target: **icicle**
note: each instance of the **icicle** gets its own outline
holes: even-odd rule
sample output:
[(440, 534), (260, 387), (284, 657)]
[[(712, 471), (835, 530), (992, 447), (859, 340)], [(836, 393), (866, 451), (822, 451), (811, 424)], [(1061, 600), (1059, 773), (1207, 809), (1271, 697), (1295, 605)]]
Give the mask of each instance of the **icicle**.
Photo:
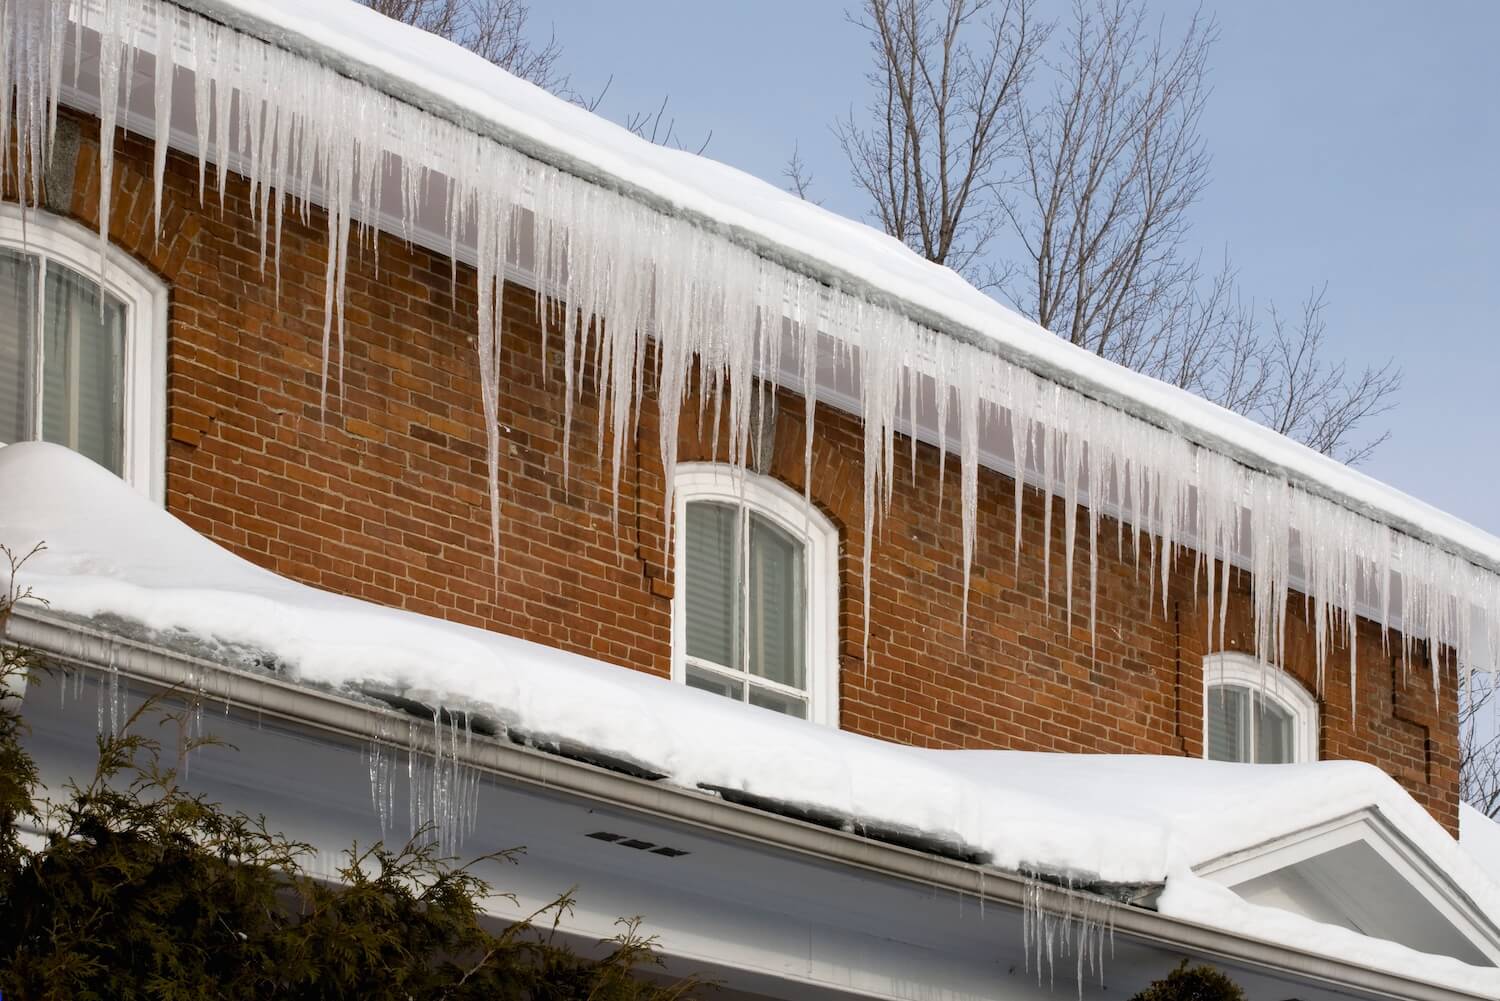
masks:
[(981, 399), (979, 391), (977, 366), (967, 365), (959, 374), (959, 393), (961, 432), (961, 485), (963, 586), (962, 596), (961, 625), (964, 645), (967, 641), (969, 595), (977, 526), (980, 413)]
[[(757, 254), (734, 239), (557, 169), (283, 49), (159, 0), (107, 3), (100, 21), (100, 239), (107, 242), (115, 135), (127, 70), (148, 38), (156, 47), (152, 214), (159, 228), (171, 105), (191, 69), (201, 200), (210, 161), (223, 205), (230, 168), (246, 173), (264, 258), (269, 240), (278, 263), (284, 210), (309, 220), (315, 205), (326, 211), (327, 251), (321, 397), (325, 402), (336, 356), (342, 392), (349, 237), (375, 241), (386, 187), (400, 188), (393, 234), (409, 234), (436, 209), (454, 257), (479, 231), (478, 346), (488, 462), (493, 553), (499, 558), (500, 313), (507, 270), (529, 238), (540, 316), (560, 318), (564, 368), (564, 472), (581, 375), (592, 362), (615, 499), (648, 374), (654, 375), (668, 518), (681, 412), (691, 393), (727, 427), (728, 459), (742, 471), (750, 451), (752, 398), (780, 377), (779, 345), (784, 317), (805, 406), (804, 485), (810, 502), (818, 370), (857, 385), (866, 428), (867, 546), (891, 501), (896, 417), (904, 399), (908, 424), (924, 413), (930, 379), (941, 505), (949, 445), (960, 450), (966, 582), (976, 548), (977, 466), (1005, 411), (1015, 469), (1016, 547), (1040, 544), (1049, 601), (1054, 493), (1063, 495), (1066, 608), (1072, 614), (1078, 504), (1089, 506), (1090, 632), (1093, 637), (1100, 508), (1116, 504), (1118, 551), (1129, 530), (1138, 568), (1147, 551), (1150, 595), (1168, 606), (1174, 564), (1184, 546), (1194, 550), (1206, 598), (1207, 635), (1223, 641), (1231, 573), (1249, 571), (1256, 654), (1264, 662), (1285, 662), (1290, 590), (1304, 594), (1321, 678), (1338, 643), (1350, 646), (1350, 677), (1357, 673), (1358, 614), (1379, 619), (1382, 638), (1398, 627), (1403, 664), (1420, 641), (1437, 685), (1446, 649), (1453, 651), (1465, 677), (1479, 654), (1500, 655), (1500, 574), (1299, 487), (1272, 471), (1253, 470), (988, 352), (925, 328), (889, 306)], [(65, 53), (84, 37), (65, 0), (0, 0), (0, 78), (14, 99), (0, 102), (0, 134), (16, 133), (0, 155), (0, 171), (33, 204), (50, 153)], [(1043, 539), (1024, 539), (1024, 491), (1031, 477), (1044, 500)], [(515, 204), (528, 191), (529, 212)]]
[(171, 118), (175, 65), (176, 14), (172, 7), (160, 7), (157, 12), (155, 80), (153, 96), (155, 115), (155, 130), (153, 156), (153, 216), (156, 238), (160, 237), (162, 197), (166, 159), (171, 129)]
[(98, 220), (100, 252), (99, 283), (104, 286), (113, 181), (115, 126), (119, 110), (122, 56), (125, 45), (127, 3), (106, 4), (105, 13), (108, 22), (99, 33), (100, 44), (98, 61), (100, 98), (99, 185)]
[[(1023, 926), (1022, 931), (1023, 960), (1028, 970), (1034, 965), (1039, 985), (1043, 984), (1044, 971), (1049, 989), (1055, 989), (1057, 959), (1071, 954), (1074, 960), (1075, 991), (1081, 1001), (1086, 975), (1096, 975), (1103, 986), (1106, 943), (1112, 953), (1115, 904), (1104, 898), (1076, 893), (1070, 879), (1060, 889), (1035, 876), (1028, 878), (1023, 894), (1022, 907)], [(1059, 911), (1048, 906), (1048, 896), (1062, 896), (1063, 909)]]

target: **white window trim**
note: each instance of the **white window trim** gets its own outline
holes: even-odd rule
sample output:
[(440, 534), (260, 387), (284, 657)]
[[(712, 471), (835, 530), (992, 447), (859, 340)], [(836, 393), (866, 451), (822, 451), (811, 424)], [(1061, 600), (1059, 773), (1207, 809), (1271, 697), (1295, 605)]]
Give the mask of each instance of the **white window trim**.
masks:
[[(160, 504), (165, 500), (167, 287), (146, 268), (113, 245), (104, 252), (102, 286), (126, 305), (122, 430), (123, 478), (135, 489)], [(99, 282), (101, 275), (100, 243), (98, 234), (71, 220), (37, 208), (22, 209), (14, 203), (0, 204), (0, 246), (51, 259)]]
[(775, 479), (750, 472), (738, 474), (729, 466), (711, 463), (686, 463), (678, 465), (674, 482), (673, 541), (674, 593), (672, 609), (672, 680), (686, 683), (685, 634), (685, 521), (688, 502), (711, 501), (742, 505), (769, 519), (805, 546), (805, 571), (807, 575), (807, 690), (809, 722), (837, 727), (839, 719), (838, 634), (838, 531), (831, 521), (796, 492)]
[(1216, 687), (1229, 686), (1250, 690), (1287, 711), (1292, 717), (1293, 745), (1293, 763), (1318, 761), (1319, 711), (1315, 697), (1294, 678), (1275, 665), (1263, 664), (1254, 657), (1238, 653), (1221, 653), (1205, 657), (1204, 665), (1202, 741), (1203, 755), (1207, 759), (1209, 744), (1209, 720), (1208, 701)]

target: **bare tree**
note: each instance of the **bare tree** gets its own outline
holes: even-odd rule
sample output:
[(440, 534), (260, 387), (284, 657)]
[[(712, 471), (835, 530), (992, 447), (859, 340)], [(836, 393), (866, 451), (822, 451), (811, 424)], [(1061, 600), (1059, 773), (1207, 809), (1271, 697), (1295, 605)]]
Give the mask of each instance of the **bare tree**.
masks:
[(1198, 277), (1195, 261), (1182, 253), (1188, 211), (1207, 183), (1208, 159), (1198, 129), (1205, 97), (1204, 75), (1215, 28), (1194, 17), (1177, 43), (1149, 31), (1144, 3), (1079, 0), (1055, 70), (1054, 91), (1034, 110), (1023, 111), (1020, 180), (1003, 204), (1027, 259), (1005, 291), (1043, 325), (1073, 342), (1105, 355), (1134, 353), (1152, 338), (1162, 315), (1185, 321), (1179, 308)]
[[(359, 0), (368, 7), (388, 17), (455, 42), (521, 78), (594, 112), (600, 109), (613, 81), (612, 76), (594, 97), (587, 97), (572, 88), (570, 76), (560, 69), (562, 49), (554, 34), (550, 34), (545, 44), (537, 47), (526, 37), (530, 9), (527, 0)], [(668, 101), (665, 97), (655, 112), (635, 112), (627, 115), (623, 123), (631, 132), (654, 143), (688, 150), (676, 134), (676, 120), (666, 115)], [(690, 151), (703, 154), (712, 138), (712, 129), (701, 143)]]
[[(668, 146), (701, 155), (705, 152), (713, 137), (713, 129), (709, 130), (703, 141), (695, 147), (686, 146), (677, 134), (675, 117), (667, 118), (668, 94), (662, 101), (655, 112), (633, 112), (625, 117), (624, 127), (638, 136), (658, 145)], [(591, 111), (597, 109), (609, 87), (608, 82), (597, 97), (583, 104)]]
[(1401, 373), (1389, 359), (1379, 368), (1367, 366), (1356, 374), (1348, 369), (1346, 362), (1325, 360), (1325, 288), (1314, 291), (1303, 302), (1299, 316), (1289, 322), (1272, 305), (1269, 309), (1272, 333), (1266, 344), (1269, 360), (1266, 364), (1272, 378), (1251, 412), (1266, 425), (1313, 448), (1352, 464), (1367, 458), (1390, 434), (1388, 429), (1358, 445), (1352, 444), (1354, 430), (1364, 421), (1390, 411), (1401, 382)]
[(388, 17), (440, 36), (465, 47), (516, 76), (554, 93), (570, 96), (568, 76), (558, 68), (561, 48), (554, 35), (549, 37), (545, 45), (536, 46), (527, 37), (527, 23), (530, 13), (527, 0), (360, 0), (367, 6)]
[(815, 204), (821, 204), (821, 201), (812, 197), (811, 193), (814, 177), (801, 157), (799, 147), (794, 144), (794, 150), (781, 171), (785, 189), (804, 200), (811, 201)]
[(988, 246), (1003, 223), (996, 194), (1002, 166), (1020, 134), (1022, 92), (1046, 35), (1031, 16), (1032, 0), (867, 0), (862, 14), (850, 20), (869, 34), (875, 67), (867, 76), (874, 95), (867, 110), (871, 124), (862, 127), (852, 111), (833, 128), (851, 165), (854, 181), (870, 197), (883, 228), (926, 257), (972, 277)]
[[(1199, 128), (1207, 97), (1208, 57), (1218, 31), (1213, 21), (1196, 15), (1174, 36), (1148, 17), (1147, 0), (1076, 0), (1066, 30), (1035, 22), (1029, 0), (1009, 0), (997, 8), (985, 0), (866, 0), (857, 24), (870, 33), (876, 68), (869, 74), (873, 97), (863, 126), (852, 115), (834, 125), (857, 185), (868, 194), (881, 225), (930, 260), (953, 267), (980, 287), (998, 292), (1044, 326), (1081, 347), (1209, 398), (1346, 462), (1359, 462), (1388, 436), (1360, 437), (1365, 425), (1391, 409), (1401, 376), (1392, 363), (1357, 370), (1327, 356), (1324, 292), (1314, 292), (1293, 316), (1243, 300), (1232, 265), (1207, 274), (1189, 243), (1190, 211), (1209, 181), (1209, 159)], [(1015, 256), (997, 260), (1000, 240)]]
[(1500, 711), (1500, 698), (1490, 676), (1476, 676), (1469, 685), (1459, 690), (1460, 798), (1488, 817), (1500, 819)]

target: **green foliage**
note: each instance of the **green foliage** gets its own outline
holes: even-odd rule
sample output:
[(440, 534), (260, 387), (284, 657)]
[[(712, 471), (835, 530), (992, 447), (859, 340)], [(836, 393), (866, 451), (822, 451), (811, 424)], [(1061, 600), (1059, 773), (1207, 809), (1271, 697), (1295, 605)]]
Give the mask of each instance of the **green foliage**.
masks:
[(1189, 967), (1184, 959), (1167, 977), (1155, 981), (1129, 1001), (1246, 1001), (1242, 990), (1224, 974), (1206, 965)]
[[(580, 957), (556, 942), (556, 925), (572, 903), (566, 895), (530, 919), (494, 930), (483, 921), (482, 906), (492, 889), (467, 866), (439, 856), (427, 837), (415, 839), (397, 851), (378, 845), (348, 851), (336, 885), (314, 880), (301, 866), (311, 849), (182, 789), (158, 742), (141, 734), (144, 706), (116, 736), (99, 736), (97, 768), (87, 784), (70, 783), (59, 802), (38, 801), (36, 767), (20, 743), (23, 726), (15, 701), (0, 699), (0, 993), (29, 1001), (268, 999), (576, 1001), (680, 1001), (702, 985), (692, 979), (660, 987), (639, 974), (660, 961), (634, 920), (626, 921), (602, 958)], [(0, 680), (19, 680), (38, 667), (23, 651), (0, 647)], [(12, 557), (9, 590), (0, 593), (0, 627), (20, 597), (13, 582), (20, 562)], [(515, 860), (509, 852), (479, 860)], [(26, 822), (45, 835), (24, 835)]]

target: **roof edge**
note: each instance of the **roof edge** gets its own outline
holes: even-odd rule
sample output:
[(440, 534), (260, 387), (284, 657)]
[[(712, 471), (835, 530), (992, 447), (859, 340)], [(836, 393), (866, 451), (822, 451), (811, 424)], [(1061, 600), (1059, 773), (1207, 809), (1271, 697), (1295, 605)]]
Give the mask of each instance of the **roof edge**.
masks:
[[(456, 750), (460, 759), (501, 781), (543, 788), (772, 848), (1021, 909), (1034, 907), (1065, 916), (1106, 901), (1113, 930), (1149, 943), (1312, 981), (1324, 986), (1405, 1001), (1487, 1001), (1481, 995), (1231, 933), (1005, 871), (965, 864), (732, 803), (713, 795), (641, 779), (576, 760), (495, 740), (477, 740)], [(389, 740), (389, 731), (379, 725), (391, 712), (334, 694), (184, 654), (23, 605), (0, 621), (0, 642), (31, 649), (48, 658), (95, 671), (114, 670), (136, 682), (162, 690), (186, 686), (215, 701), (246, 707), (325, 736), (364, 743)]]

